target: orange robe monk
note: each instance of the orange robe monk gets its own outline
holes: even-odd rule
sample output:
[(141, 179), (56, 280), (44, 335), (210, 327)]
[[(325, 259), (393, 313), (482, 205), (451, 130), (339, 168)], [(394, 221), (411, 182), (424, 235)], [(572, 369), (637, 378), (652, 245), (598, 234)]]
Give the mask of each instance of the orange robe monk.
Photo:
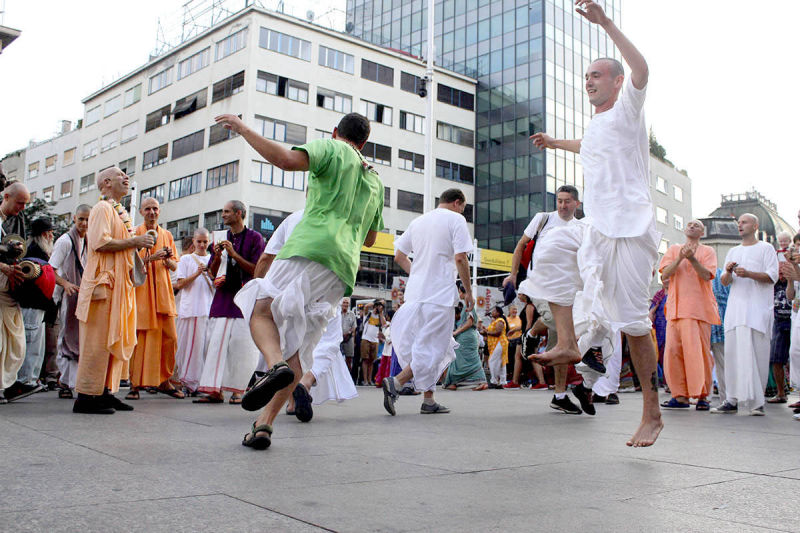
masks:
[[(136, 348), (130, 363), (130, 377), (132, 390), (142, 387), (157, 387), (168, 381), (174, 371), (177, 343), (176, 320), (177, 314), (173, 289), (168, 266), (161, 260), (146, 262), (147, 278), (145, 283), (135, 289), (137, 310), (137, 341)], [(157, 227), (158, 237), (153, 248), (140, 250), (139, 253), (144, 261), (149, 254), (166, 247), (171, 250), (173, 260), (178, 257), (172, 234), (161, 227)], [(148, 229), (143, 224), (136, 227), (136, 235), (144, 235)]]
[[(711, 280), (702, 279), (690, 262), (684, 259), (670, 278), (669, 291), (665, 311), (667, 321), (666, 338), (664, 357), (664, 369), (666, 380), (673, 398), (693, 398), (704, 399), (710, 395), (712, 390), (712, 373), (714, 361), (710, 346), (710, 336), (711, 326), (720, 324), (716, 300), (713, 293)], [(698, 245), (694, 255), (698, 262), (714, 276), (717, 268), (716, 254), (710, 246)], [(660, 272), (678, 259), (682, 246), (677, 244), (671, 246), (662, 259), (659, 268)]]
[(76, 311), (79, 322), (79, 342), (80, 350), (76, 386), (76, 392), (95, 396), (103, 394), (106, 387), (112, 394), (118, 390), (123, 364), (131, 358), (136, 344), (136, 302), (130, 272), (133, 267), (133, 248), (114, 252), (99, 252), (98, 249), (112, 240), (129, 239), (130, 235), (121, 218), (108, 201), (102, 200), (91, 209), (86, 237), (88, 246), (87, 261), (81, 282)]

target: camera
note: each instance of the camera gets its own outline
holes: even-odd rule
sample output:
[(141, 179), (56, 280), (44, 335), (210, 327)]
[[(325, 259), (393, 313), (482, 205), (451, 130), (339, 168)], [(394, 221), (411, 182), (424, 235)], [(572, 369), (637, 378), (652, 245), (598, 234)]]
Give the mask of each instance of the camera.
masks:
[(422, 98), (426, 98), (428, 94), (427, 88), (426, 86), (428, 79), (427, 77), (422, 77), (417, 92), (418, 96)]

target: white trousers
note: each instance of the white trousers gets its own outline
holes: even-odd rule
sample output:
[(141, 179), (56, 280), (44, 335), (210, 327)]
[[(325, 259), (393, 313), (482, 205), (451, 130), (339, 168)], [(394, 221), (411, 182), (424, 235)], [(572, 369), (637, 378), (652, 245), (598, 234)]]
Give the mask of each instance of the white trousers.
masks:
[(310, 370), (313, 365), (313, 352), (330, 317), (339, 310), (337, 305), (343, 296), (345, 289), (344, 283), (328, 268), (320, 264), (300, 257), (274, 261), (265, 278), (251, 280), (235, 296), (234, 301), (241, 310), (248, 325), (257, 300), (272, 298), (271, 311), (279, 332), (281, 349), (284, 359), (288, 359), (298, 352), (303, 373)]
[(330, 400), (340, 402), (357, 397), (357, 391), (340, 349), (340, 344), (343, 338), (342, 331), (341, 313), (337, 312), (328, 322), (327, 326), (319, 342), (313, 352), (314, 361), (311, 371), (316, 381), (310, 392), (313, 398), (313, 403), (318, 405)]
[(739, 326), (725, 332), (725, 362), (726, 400), (734, 404), (738, 403), (750, 408), (756, 408), (764, 405), (765, 399), (764, 394), (769, 374), (770, 336), (745, 326)]
[(711, 350), (714, 358), (715, 368), (715, 372), (719, 396), (723, 401), (726, 397), (725, 363), (725, 347), (724, 343), (711, 343)]
[(605, 364), (607, 371), (605, 375), (601, 376), (592, 383), (588, 382), (593, 377), (599, 375), (595, 372), (589, 373), (583, 373), (585, 382), (584, 385), (592, 389), (594, 393), (604, 397), (618, 392), (620, 381), (620, 377), (622, 354), (622, 343), (621, 334), (617, 333), (614, 337), (614, 342), (612, 355)]
[(790, 342), (790, 379), (792, 387), (796, 389), (800, 389), (800, 313), (793, 313), (792, 318), (792, 324)]
[(407, 302), (395, 313), (392, 323), (392, 338), (394, 350), (402, 369), (410, 365), (414, 378), (413, 383), (417, 391), (433, 391), (439, 378), (456, 356), (454, 350), (458, 345), (452, 337), (455, 312), (454, 307), (427, 303)]
[(239, 393), (244, 392), (250, 380), (260, 358), (260, 354), (251, 337), (248, 324), (244, 319), (215, 317), (209, 318), (208, 339), (208, 346), (202, 372), (197, 389), (201, 392), (214, 393), (226, 390)]
[(204, 363), (208, 347), (209, 335), (208, 336), (209, 317), (199, 317), (177, 318), (177, 345), (174, 374), (178, 380), (191, 390), (197, 390), (203, 371)]
[(502, 361), (503, 348), (500, 342), (498, 342), (495, 347), (489, 358), (488, 365), (490, 372), (490, 382), (494, 384), (505, 385), (507, 382), (506, 376), (507, 374), (505, 366)]
[(56, 363), (61, 374), (59, 378), (60, 383), (71, 389), (75, 389), (78, 367), (78, 361), (64, 357), (60, 352), (57, 354)]

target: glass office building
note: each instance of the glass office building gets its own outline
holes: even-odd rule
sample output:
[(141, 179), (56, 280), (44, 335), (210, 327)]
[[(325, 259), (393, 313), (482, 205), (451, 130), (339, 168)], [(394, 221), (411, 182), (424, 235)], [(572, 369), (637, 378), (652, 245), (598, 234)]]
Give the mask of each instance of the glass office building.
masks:
[[(562, 184), (572, 184), (582, 191), (583, 181), (579, 156), (561, 151), (544, 153), (531, 146), (528, 136), (537, 131), (545, 131), (558, 138), (580, 138), (591, 117), (591, 108), (584, 90), (584, 73), (591, 61), (599, 57), (620, 57), (613, 44), (598, 26), (590, 24), (575, 12), (572, 0), (435, 0), (436, 64), (477, 79), (475, 145), (476, 152), (475, 191), (476, 196), (475, 235), (481, 247), (511, 252), (533, 215), (540, 211), (555, 209), (555, 190)], [(427, 0), (347, 0), (347, 29), (352, 35), (373, 43), (423, 57), (427, 46)], [(620, 26), (621, 0), (604, 0), (606, 12)]]

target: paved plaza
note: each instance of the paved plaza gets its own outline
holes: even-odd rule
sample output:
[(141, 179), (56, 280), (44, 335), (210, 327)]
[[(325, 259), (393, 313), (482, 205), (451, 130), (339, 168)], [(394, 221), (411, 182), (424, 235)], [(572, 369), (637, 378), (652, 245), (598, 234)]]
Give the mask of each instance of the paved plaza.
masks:
[(436, 397), (454, 411), (449, 415), (419, 416), (420, 397), (400, 397), (395, 419), (383, 412), (380, 390), (360, 387), (358, 399), (339, 405), (327, 404), (316, 409), (314, 421), (306, 425), (289, 416), (280, 417), (270, 450), (258, 452), (239, 445), (254, 416), (233, 405), (202, 405), (144, 393), (134, 412), (106, 416), (72, 415), (72, 401), (59, 400), (53, 391), (0, 407), (0, 466), (5, 475), (0, 501), (0, 530), (5, 531), (592, 531), (800, 531), (800, 427), (785, 405), (767, 406), (767, 417), (721, 416), (692, 411), (664, 412), (665, 430), (653, 449), (629, 449), (624, 443), (635, 428), (641, 404), (639, 394), (621, 394), (621, 406), (599, 405), (597, 417), (561, 415), (548, 407), (550, 393), (533, 391), (439, 392)]

